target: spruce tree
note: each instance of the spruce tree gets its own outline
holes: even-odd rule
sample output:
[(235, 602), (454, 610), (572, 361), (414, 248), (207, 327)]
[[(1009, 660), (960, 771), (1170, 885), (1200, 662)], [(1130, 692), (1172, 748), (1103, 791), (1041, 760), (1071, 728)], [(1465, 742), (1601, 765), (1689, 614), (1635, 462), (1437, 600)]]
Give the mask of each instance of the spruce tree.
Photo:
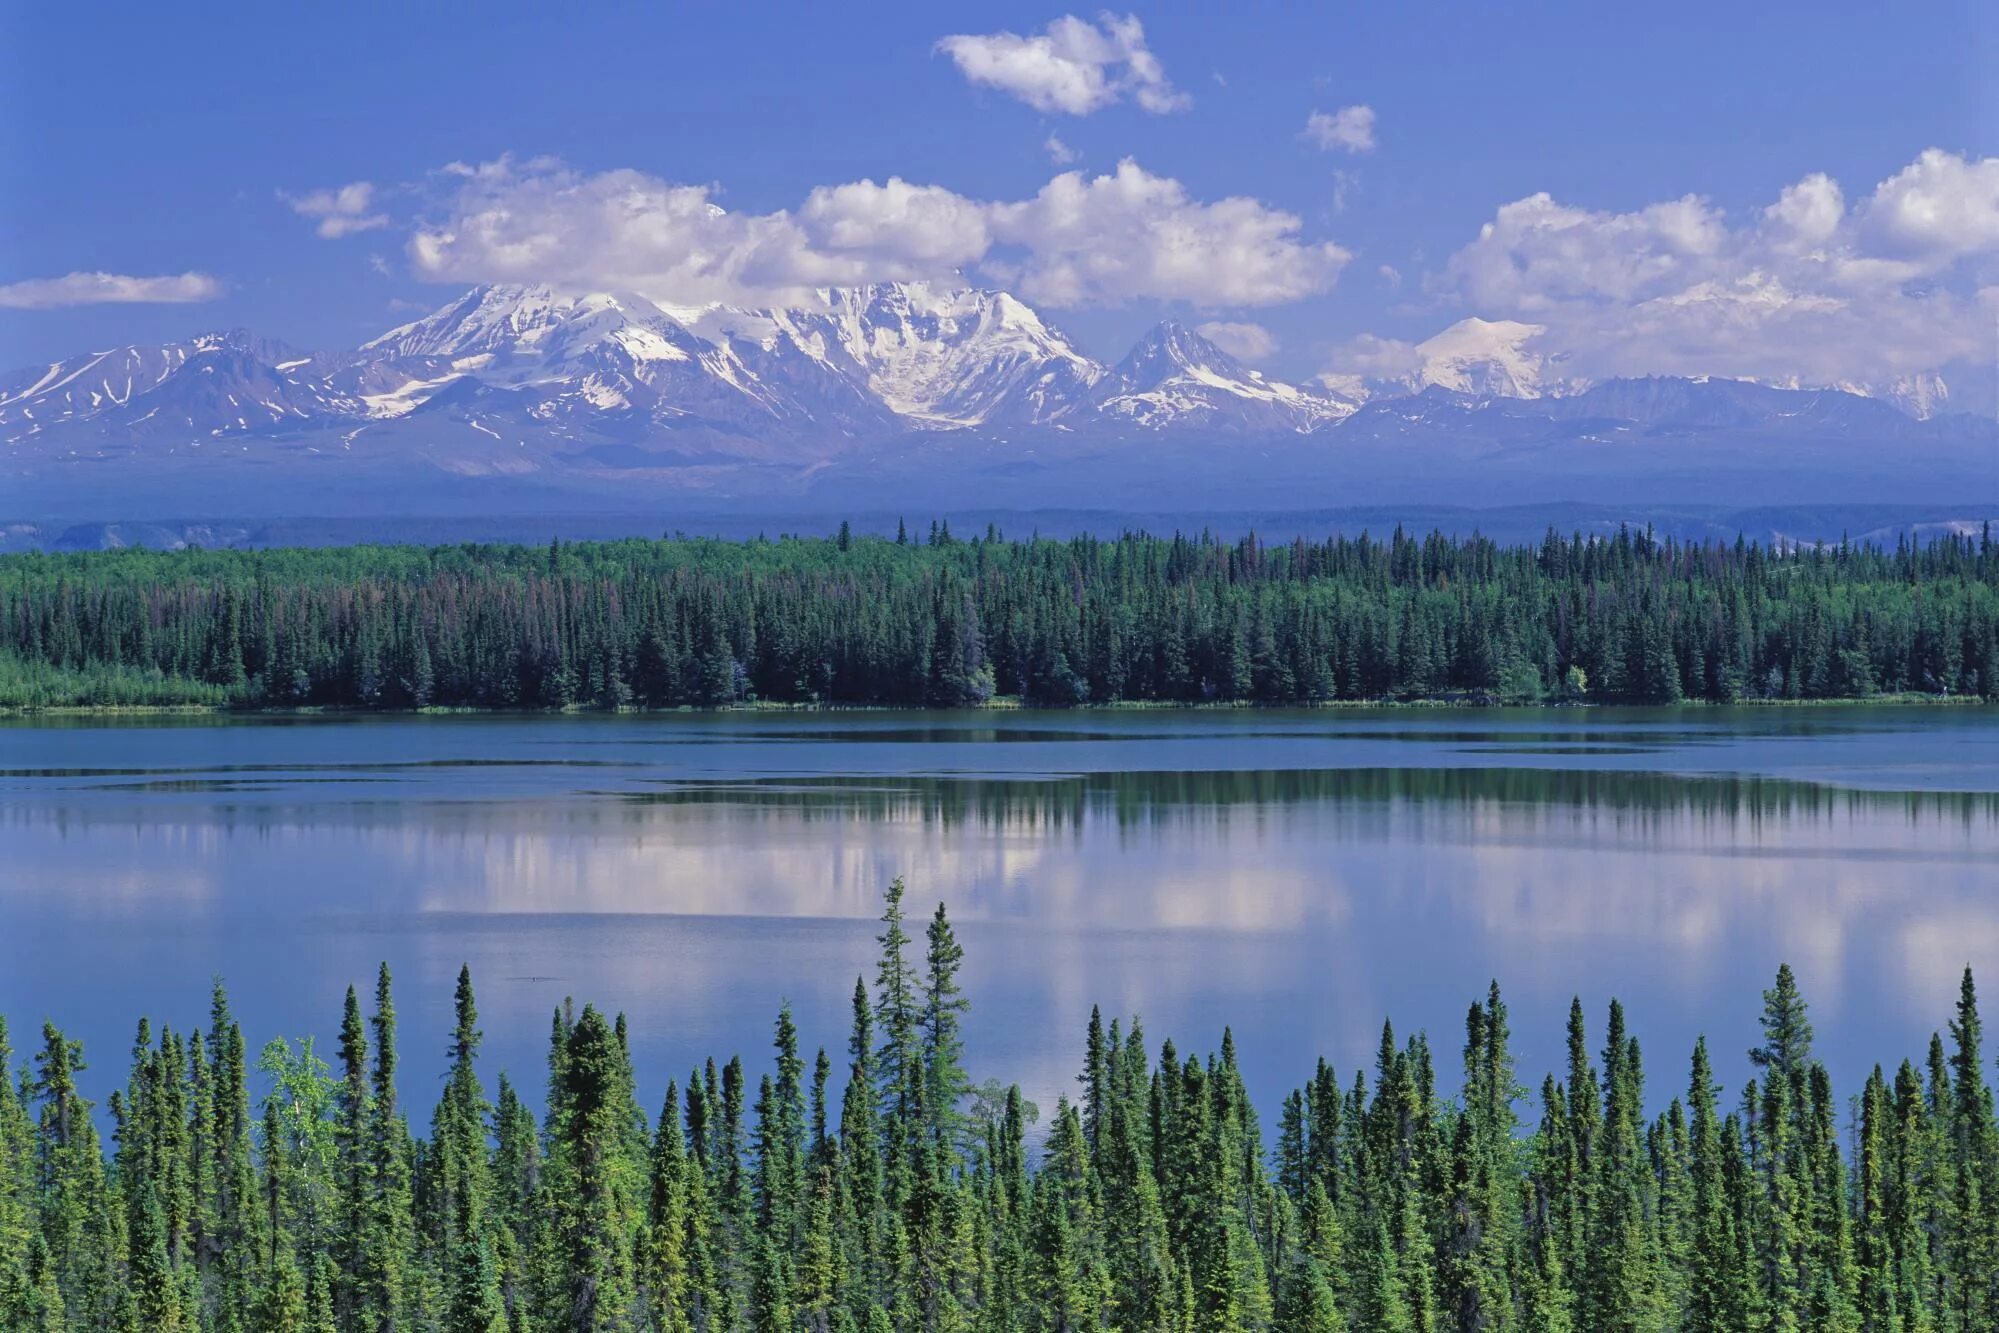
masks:
[(585, 1333), (622, 1328), (634, 1308), (635, 1286), (630, 1240), (635, 1219), (623, 1186), (626, 1133), (620, 1096), (621, 1062), (612, 1026), (594, 1006), (587, 1004), (566, 1037), (559, 1090), (550, 1097), (555, 1109), (547, 1129), (550, 1155), (547, 1168), (552, 1216), (546, 1243), (552, 1248), (546, 1270), (545, 1318)]
[(962, 1020), (968, 1005), (956, 978), (964, 956), (947, 918), (944, 904), (940, 902), (928, 927), (925, 972), (921, 993), (922, 1056), (928, 1131), (940, 1150), (956, 1150), (963, 1132), (959, 1106), (971, 1087), (963, 1065)]

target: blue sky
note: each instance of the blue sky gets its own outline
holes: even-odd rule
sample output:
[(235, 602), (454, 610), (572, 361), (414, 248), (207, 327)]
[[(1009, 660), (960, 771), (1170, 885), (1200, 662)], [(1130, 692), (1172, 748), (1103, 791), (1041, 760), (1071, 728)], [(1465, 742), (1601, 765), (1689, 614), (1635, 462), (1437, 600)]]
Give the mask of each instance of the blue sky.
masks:
[[(305, 347), (349, 346), (481, 279), (522, 277), (525, 239), (556, 281), (627, 286), (660, 300), (775, 299), (825, 273), (871, 278), (950, 272), (1018, 290), (1094, 355), (1114, 357), (1162, 315), (1218, 327), (1254, 361), (1288, 377), (1393, 369), (1410, 345), (1467, 316), (1520, 321), (1587, 372), (1697, 371), (1827, 381), (1938, 369), (1989, 372), (1999, 303), (1999, 25), (1990, 6), (1735, 5), (1624, 6), (1150, 6), (1106, 12), (1012, 5), (263, 7), (226, 22), (158, 6), (7, 6), (0, 43), (0, 366), (239, 324)], [(720, 233), (684, 216), (690, 186), (730, 214)], [(607, 232), (602, 211), (627, 197), (641, 216)], [(714, 246), (742, 247), (744, 256), (696, 273)]]

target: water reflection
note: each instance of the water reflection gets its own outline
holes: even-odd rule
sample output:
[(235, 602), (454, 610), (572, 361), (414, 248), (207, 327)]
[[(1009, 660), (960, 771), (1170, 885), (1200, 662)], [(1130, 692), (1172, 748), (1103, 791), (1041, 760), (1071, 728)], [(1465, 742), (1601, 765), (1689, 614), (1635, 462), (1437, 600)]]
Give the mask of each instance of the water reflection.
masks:
[[(1781, 959), (1799, 967), (1836, 1073), (1849, 1085), (1871, 1061), (1911, 1055), (1946, 1014), (1965, 961), (1999, 977), (1999, 795), (1935, 756), (1990, 741), (1981, 718), (1899, 738), (1861, 735), (1884, 772), (1922, 770), (1924, 790), (1877, 790), (1747, 772), (1679, 771), (1690, 751), (1668, 748), (1651, 768), (1519, 755), (1522, 725), (1373, 728), (1346, 742), (1311, 729), (1308, 751), (1345, 764), (1300, 766), (1296, 730), (1247, 718), (1106, 729), (1024, 724), (1000, 763), (955, 728), (862, 725), (876, 743), (839, 751), (840, 727), (650, 729), (552, 720), (484, 731), (383, 727), (167, 732), (0, 751), (0, 1007), (17, 1025), (56, 1015), (110, 1060), (142, 1010), (182, 1022), (199, 1014), (209, 974), (223, 972), (262, 1031), (329, 1031), (344, 987), (386, 957), (400, 976), (415, 1095), (441, 1068), (452, 978), (461, 960), (474, 966), (494, 1058), (534, 1085), (548, 1008), (568, 992), (631, 1011), (650, 1096), (700, 1055), (740, 1049), (761, 1056), (778, 999), (793, 1000), (810, 1041), (841, 1049), (848, 988), (869, 963), (881, 885), (903, 874), (917, 903), (947, 901), (967, 944), (975, 1072), (1023, 1076), (1044, 1103), (1067, 1087), (1090, 1005), (1144, 1014), (1149, 1034), (1204, 1048), (1232, 1023), (1255, 1091), (1273, 1099), (1324, 1052), (1347, 1071), (1369, 1059), (1384, 1012), (1455, 1047), (1464, 1004), (1496, 976), (1510, 995), (1529, 1082), (1557, 1062), (1568, 996), (1625, 999), (1666, 1090), (1699, 1031), (1728, 1051), (1749, 1045), (1758, 991)], [(1749, 766), (1819, 775), (1825, 754), (1785, 750)], [(1065, 772), (1048, 760), (1061, 749), (1124, 767)], [(727, 762), (684, 757), (692, 734), (727, 748)], [(1699, 746), (1739, 754), (1743, 739), (1706, 730)], [(450, 736), (450, 760), (416, 756)], [(304, 757), (271, 742), (305, 735)], [(1357, 763), (1389, 748), (1404, 764)]]

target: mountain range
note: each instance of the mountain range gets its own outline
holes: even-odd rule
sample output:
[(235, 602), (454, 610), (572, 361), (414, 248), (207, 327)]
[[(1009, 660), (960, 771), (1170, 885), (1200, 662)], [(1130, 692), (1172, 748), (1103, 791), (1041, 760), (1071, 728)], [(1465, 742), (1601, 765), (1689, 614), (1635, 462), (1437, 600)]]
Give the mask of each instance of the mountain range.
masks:
[(1949, 391), (1931, 377), (1888, 386), (1772, 386), (1718, 378), (1585, 379), (1537, 349), (1537, 325), (1468, 319), (1409, 349), (1390, 373), (1287, 385), (1243, 364), (1194, 330), (1163, 322), (1114, 365), (1088, 357), (1026, 303), (1005, 292), (896, 283), (825, 291), (812, 307), (758, 310), (664, 305), (630, 293), (566, 293), (538, 285), (485, 286), (346, 352), (304, 352), (240, 331), (93, 353), (0, 376), (0, 516), (138, 517), (167, 513), (294, 514), (400, 507), (484, 513), (493, 505), (714, 506), (963, 503), (966, 496), (1026, 506), (1131, 498), (1134, 505), (1532, 501), (1663, 494), (1674, 500), (1929, 499), (1992, 491), (1999, 427), (1940, 412)]

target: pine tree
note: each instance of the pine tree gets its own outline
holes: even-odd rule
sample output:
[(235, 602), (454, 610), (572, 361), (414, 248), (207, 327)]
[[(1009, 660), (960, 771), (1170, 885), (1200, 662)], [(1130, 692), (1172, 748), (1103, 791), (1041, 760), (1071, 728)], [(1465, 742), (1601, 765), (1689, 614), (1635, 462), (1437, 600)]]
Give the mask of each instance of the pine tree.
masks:
[(372, 1027), (374, 1062), (370, 1076), (367, 1148), (369, 1187), (364, 1221), (357, 1308), (362, 1327), (392, 1333), (407, 1326), (414, 1273), (414, 1221), (411, 1202), (411, 1144), (407, 1123), (399, 1107), (395, 1077), (397, 1068), (396, 1017), (389, 967), (384, 962), (378, 972)]
[(38, 1189), (42, 1200), (40, 1229), (47, 1251), (48, 1274), (68, 1318), (87, 1327), (108, 1325), (119, 1302), (118, 1255), (122, 1235), (89, 1102), (80, 1095), (74, 1077), (84, 1068), (80, 1046), (46, 1023), (32, 1091), (41, 1104), (38, 1131)]
[(454, 1201), (458, 1217), (450, 1234), (454, 1237), (448, 1285), (448, 1313), (443, 1325), (447, 1333), (504, 1333), (508, 1326), (492, 1242), (475, 1217), (471, 1193), (459, 1192)]
[(1750, 1327), (1752, 1275), (1742, 1270), (1743, 1249), (1728, 1191), (1725, 1131), (1717, 1116), (1716, 1087), (1704, 1037), (1696, 1043), (1689, 1086), (1692, 1211), (1689, 1281), (1684, 1326), (1691, 1332), (1721, 1333)]
[(1999, 1282), (1999, 1131), (1995, 1131), (1992, 1093), (1985, 1079), (1982, 1052), (1982, 1027), (1971, 969), (1964, 969), (1956, 1015), (1949, 1026), (1954, 1048), (1950, 1058), (1949, 1164), (1952, 1189), (1947, 1208), (1947, 1249), (1952, 1258), (1944, 1273), (1948, 1317), (1965, 1330), (1990, 1327), (1999, 1316), (1999, 1299), (1993, 1290)]
[(488, 1225), (491, 1185), (487, 1138), (488, 1105), (474, 1064), (482, 1038), (469, 968), (460, 967), (454, 1002), (455, 1022), (445, 1089), (433, 1114), (426, 1203), (430, 1212), (426, 1240), (441, 1265), (457, 1266), (467, 1254), (483, 1253), (492, 1259)]
[[(1976, 995), (1967, 973), (1948, 1035), (1889, 1079), (1875, 1067), (1854, 1101), (1848, 1162), (1831, 1075), (1813, 1055), (1807, 1011), (1787, 968), (1765, 998), (1763, 1035), (1739, 1112), (1724, 1117), (1705, 1039), (1695, 1044), (1686, 1093), (1648, 1121), (1640, 1050), (1614, 1003), (1597, 1068), (1573, 1007), (1567, 1080), (1545, 1079), (1536, 1131), (1520, 1138), (1508, 1016), (1495, 986), (1466, 1015), (1462, 1096), (1439, 1097), (1429, 1041), (1383, 1029), (1374, 1077), (1345, 1091), (1323, 1061), (1285, 1102), (1277, 1151), (1268, 1161), (1229, 1030), (1214, 1054), (1183, 1059), (1170, 1041), (1149, 1058), (1140, 1026), (1091, 1021), (1079, 1103), (1059, 1102), (1037, 1162), (1026, 1147), (1033, 1108), (995, 1081), (959, 1098), (957, 1127), (944, 1130), (930, 1101), (963, 1051), (953, 1017), (959, 954), (940, 913), (923, 973), (910, 972), (895, 899), (888, 903), (879, 992), (855, 984), (848, 1084), (834, 1124), (831, 1063), (821, 1051), (808, 1080), (789, 1006), (779, 1012), (768, 1071), (711, 1062), (672, 1086), (650, 1131), (637, 1106), (630, 1030), (591, 1006), (554, 1011), (542, 1129), (503, 1077), (489, 1120), (473, 1064), (480, 1039), (469, 976), (461, 972), (448, 1073), (424, 1139), (411, 1137), (397, 1091), (396, 1018), (385, 968), (370, 1020), (349, 992), (336, 1071), (303, 1040), (264, 1048), (262, 1126), (252, 1136), (241, 1032), (218, 985), (203, 1034), (141, 1024), (128, 1075), (104, 1105), (116, 1133), (108, 1159), (80, 1085), (81, 1049), (49, 1024), (30, 1072), (0, 1081), (0, 1328), (205, 1333), (540, 1333), (544, 1330), (1014, 1333), (1368, 1328), (1576, 1333), (1583, 1329), (1964, 1333), (1991, 1323), (1995, 1127)], [(899, 1087), (881, 1078), (877, 1061), (901, 1058)]]
[(1285, 1276), (1271, 1327), (1274, 1333), (1343, 1333), (1347, 1325), (1337, 1308), (1324, 1265), (1314, 1258), (1304, 1257), (1299, 1260)]
[(1603, 1122), (1603, 1150), (1598, 1159), (1597, 1202), (1590, 1269), (1594, 1276), (1594, 1298), (1590, 1306), (1597, 1328), (1639, 1333), (1664, 1327), (1667, 1314), (1660, 1285), (1656, 1235), (1652, 1231), (1648, 1163), (1641, 1137), (1642, 1069), (1636, 1042), (1626, 1034), (1622, 1005), (1612, 1001), (1603, 1056), (1603, 1074), (1606, 1093)]
[(897, 1154), (908, 1150), (907, 1136), (916, 1128), (911, 1112), (914, 1099), (919, 1096), (923, 1068), (919, 1044), (919, 1001), (915, 980), (905, 954), (910, 939), (903, 927), (901, 904), (905, 891), (902, 879), (896, 878), (886, 892), (876, 983), (874, 1017), (884, 1040), (875, 1057), (875, 1073), (881, 1097), (881, 1118)]
[(690, 1167), (681, 1130), (678, 1085), (670, 1083), (655, 1130), (650, 1157), (644, 1245), (640, 1266), (646, 1305), (655, 1328), (673, 1333), (688, 1328), (687, 1312), (690, 1294), (688, 1246), (693, 1219), (690, 1214)]
[(13, 1054), (4, 1017), (0, 1017), (0, 1326), (30, 1327), (34, 1324), (37, 1280), (32, 1267), (39, 1238), (36, 1216), (37, 1204), (33, 1126), (12, 1079)]
[(922, 1054), (928, 1119), (927, 1130), (940, 1149), (958, 1147), (962, 1132), (959, 1106), (971, 1087), (963, 1066), (962, 1018), (968, 1006), (956, 979), (964, 955), (947, 919), (944, 903), (940, 902), (927, 930), (926, 972), (921, 993)]
[(552, 1089), (547, 1174), (552, 1216), (546, 1242), (550, 1247), (544, 1317), (564, 1327), (590, 1331), (618, 1329), (630, 1313), (636, 1296), (631, 1251), (632, 1201), (624, 1196), (621, 1157), (627, 1142), (620, 1095), (621, 1063), (613, 1028), (594, 1006), (587, 1005), (565, 1037), (558, 1089)]

